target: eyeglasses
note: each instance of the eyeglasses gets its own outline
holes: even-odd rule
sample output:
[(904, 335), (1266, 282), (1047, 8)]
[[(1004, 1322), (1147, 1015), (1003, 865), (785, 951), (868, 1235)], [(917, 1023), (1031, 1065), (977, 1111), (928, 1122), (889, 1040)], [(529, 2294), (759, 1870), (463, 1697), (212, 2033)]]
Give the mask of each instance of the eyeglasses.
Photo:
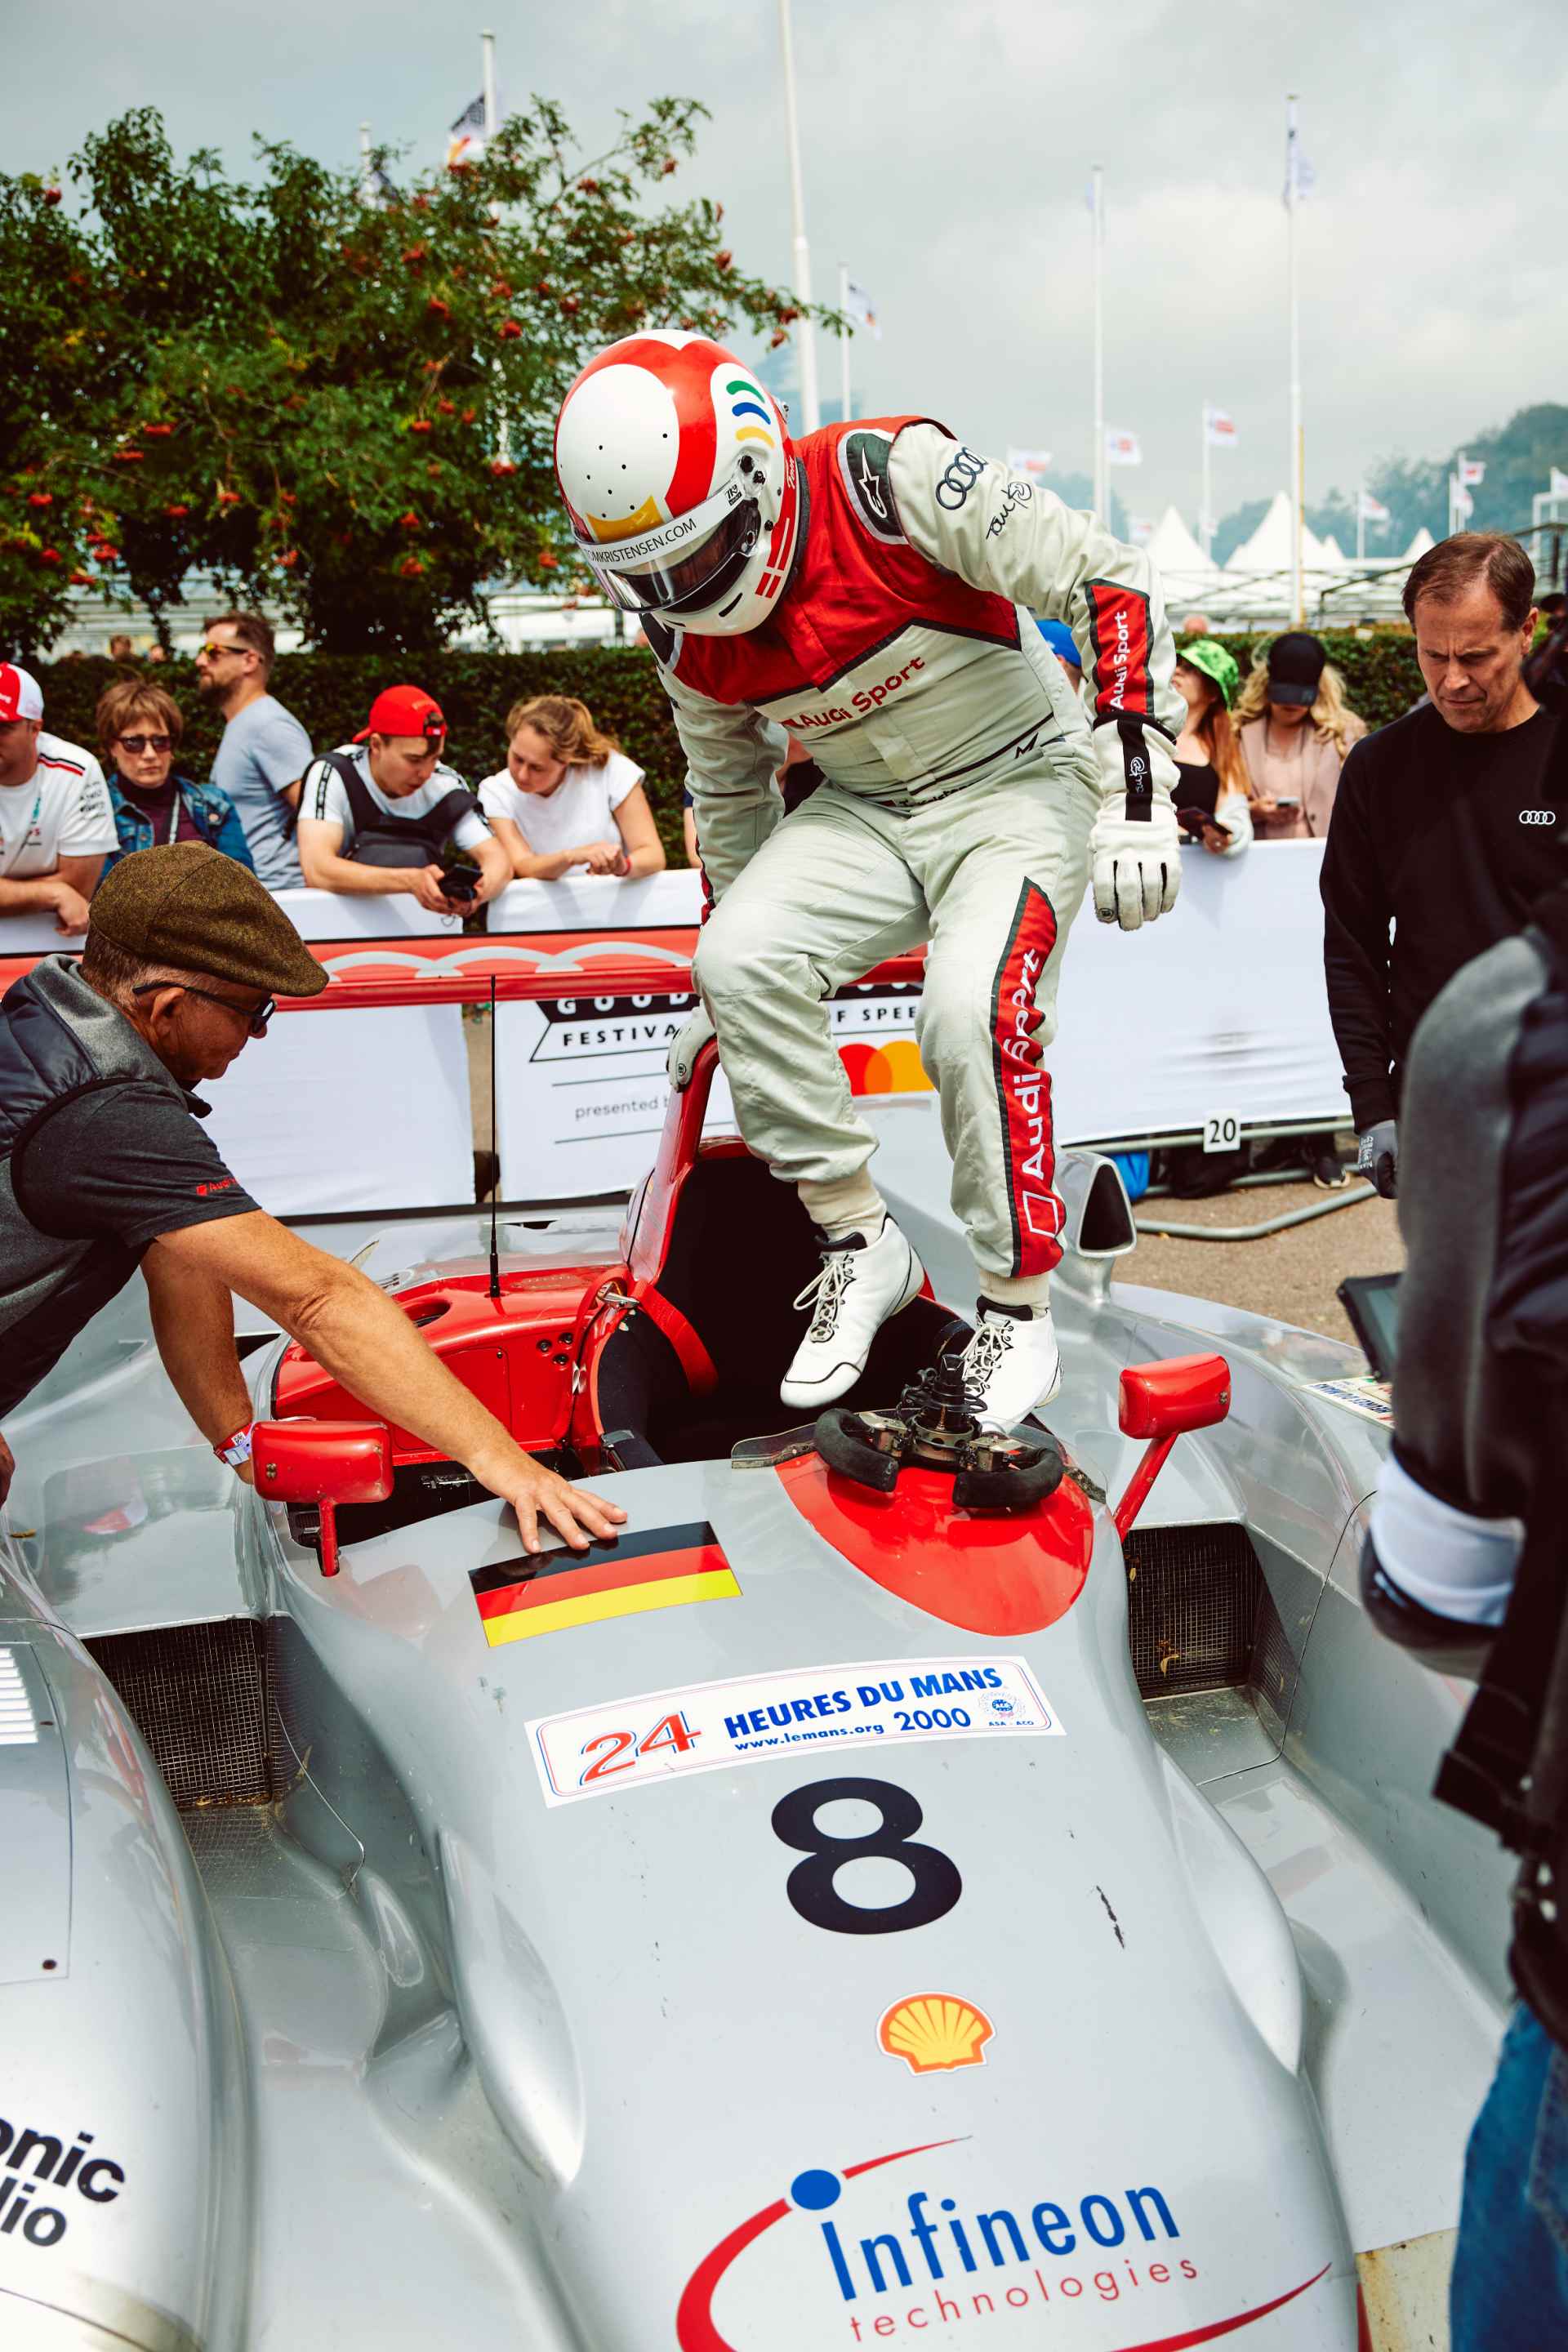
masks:
[(133, 755), (140, 755), (149, 751), (161, 754), (171, 751), (173, 739), (167, 732), (147, 735), (138, 734), (123, 735), (118, 738), (119, 747)]
[(265, 1037), (270, 1020), (278, 1011), (276, 999), (270, 995), (253, 1010), (193, 984), (170, 982), (155, 982), (139, 985), (131, 992), (136, 996), (174, 986), (218, 1005), (245, 1019), (249, 1035), (256, 1038)]
[(197, 661), (212, 658), (219, 655), (244, 656), (255, 649), (241, 644), (225, 644), (220, 642), (204, 641), (198, 649), (195, 657)]

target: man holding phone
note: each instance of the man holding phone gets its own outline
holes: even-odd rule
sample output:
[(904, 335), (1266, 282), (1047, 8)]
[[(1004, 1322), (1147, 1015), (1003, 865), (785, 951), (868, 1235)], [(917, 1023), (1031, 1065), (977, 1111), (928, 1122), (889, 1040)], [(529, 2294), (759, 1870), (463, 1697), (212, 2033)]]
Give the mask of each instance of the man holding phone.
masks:
[[(411, 894), (429, 912), (443, 913), (491, 899), (510, 879), (510, 865), (474, 793), (441, 757), (447, 731), (444, 715), (434, 698), (414, 686), (400, 685), (377, 695), (360, 736), (314, 761), (303, 779), (298, 844), (305, 882), (314, 887), (358, 895)], [(478, 873), (451, 869), (442, 856), (448, 844), (473, 857)]]

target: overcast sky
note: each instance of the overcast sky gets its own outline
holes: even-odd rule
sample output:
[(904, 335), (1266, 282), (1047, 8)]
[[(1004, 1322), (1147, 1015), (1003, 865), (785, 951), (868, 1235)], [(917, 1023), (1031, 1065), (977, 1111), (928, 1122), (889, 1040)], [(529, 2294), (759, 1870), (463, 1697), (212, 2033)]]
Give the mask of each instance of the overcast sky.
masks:
[[(1107, 422), (1139, 433), (1146, 462), (1114, 478), (1132, 513), (1196, 508), (1199, 407), (1206, 397), (1236, 415), (1240, 446), (1215, 457), (1215, 512), (1286, 483), (1288, 438), (1283, 118), (1286, 91), (1300, 92), (1303, 148), (1318, 177), (1300, 230), (1307, 489), (1315, 500), (1390, 452), (1436, 456), (1532, 400), (1568, 400), (1565, 0), (1515, 0), (1494, 15), (1449, 0), (1371, 7), (1362, 0), (1121, 0), (1114, 9), (992, 0), (793, 0), (814, 290), (834, 298), (840, 256), (878, 299), (884, 338), (856, 352), (860, 413), (931, 412), (980, 447), (1048, 446), (1064, 470), (1089, 470), (1092, 425), (1087, 179), (1096, 161), (1107, 172)], [(7, 111), (6, 169), (62, 167), (85, 130), (139, 102), (161, 107), (178, 147), (209, 142), (243, 165), (253, 130), (348, 164), (361, 118), (426, 163), (440, 158), (447, 125), (479, 88), (479, 27), (495, 27), (504, 105), (552, 95), (590, 139), (656, 93), (694, 94), (713, 114), (689, 183), (722, 198), (739, 259), (787, 280), (790, 241), (776, 0), (577, 0), (560, 7), (401, 0), (269, 0), (237, 8), (184, 0), (78, 0), (50, 9), (3, 0), (18, 91)], [(825, 394), (837, 388), (837, 342), (819, 345)]]

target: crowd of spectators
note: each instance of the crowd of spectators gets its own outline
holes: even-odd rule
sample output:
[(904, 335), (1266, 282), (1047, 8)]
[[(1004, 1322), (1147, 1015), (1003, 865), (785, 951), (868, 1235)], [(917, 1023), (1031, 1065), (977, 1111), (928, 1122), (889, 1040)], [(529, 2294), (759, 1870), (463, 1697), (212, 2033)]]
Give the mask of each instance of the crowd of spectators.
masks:
[(86, 933), (89, 901), (104, 873), (131, 851), (161, 844), (199, 840), (250, 868), (272, 892), (310, 887), (355, 895), (412, 895), (427, 911), (458, 915), (491, 899), (514, 878), (639, 877), (661, 870), (666, 860), (639, 768), (575, 698), (545, 695), (517, 702), (507, 716), (505, 761), (475, 790), (446, 761), (447, 719), (434, 698), (410, 684), (384, 689), (354, 739), (316, 754), (305, 728), (270, 691), (275, 637), (263, 615), (235, 610), (209, 622), (195, 660), (196, 692), (221, 713), (225, 729), (205, 782), (177, 764), (185, 722), (174, 694), (134, 667), (128, 636), (110, 642), (122, 672), (97, 703), (98, 753), (46, 732), (40, 683), (19, 665), (0, 663), (0, 915), (47, 912), (66, 938)]

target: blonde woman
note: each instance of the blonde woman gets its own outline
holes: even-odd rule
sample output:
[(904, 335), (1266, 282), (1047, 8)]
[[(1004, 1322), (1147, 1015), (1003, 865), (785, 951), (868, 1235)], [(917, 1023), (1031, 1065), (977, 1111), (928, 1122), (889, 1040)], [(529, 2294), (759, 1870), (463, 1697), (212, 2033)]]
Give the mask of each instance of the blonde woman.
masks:
[(644, 772), (622, 752), (613, 738), (599, 731), (587, 707), (574, 697), (542, 696), (519, 701), (507, 715), (508, 764), (479, 784), (479, 798), (519, 878), (552, 880), (574, 873), (628, 878), (662, 870), (667, 861), (643, 786)]
[(1253, 838), (1247, 771), (1228, 710), (1239, 679), (1239, 668), (1230, 653), (1212, 638), (1199, 637), (1182, 648), (1172, 678), (1187, 709), (1184, 727), (1173, 751), (1178, 780), (1172, 795), (1185, 838), (1197, 840), (1211, 855), (1236, 857), (1249, 848)]
[(1259, 656), (1239, 696), (1235, 717), (1250, 784), (1254, 829), (1266, 840), (1321, 838), (1328, 833), (1341, 772), (1351, 746), (1367, 732), (1364, 722), (1346, 705), (1342, 679), (1329, 663), (1321, 642), (1308, 633), (1289, 633), (1275, 641), (1266, 658)]

